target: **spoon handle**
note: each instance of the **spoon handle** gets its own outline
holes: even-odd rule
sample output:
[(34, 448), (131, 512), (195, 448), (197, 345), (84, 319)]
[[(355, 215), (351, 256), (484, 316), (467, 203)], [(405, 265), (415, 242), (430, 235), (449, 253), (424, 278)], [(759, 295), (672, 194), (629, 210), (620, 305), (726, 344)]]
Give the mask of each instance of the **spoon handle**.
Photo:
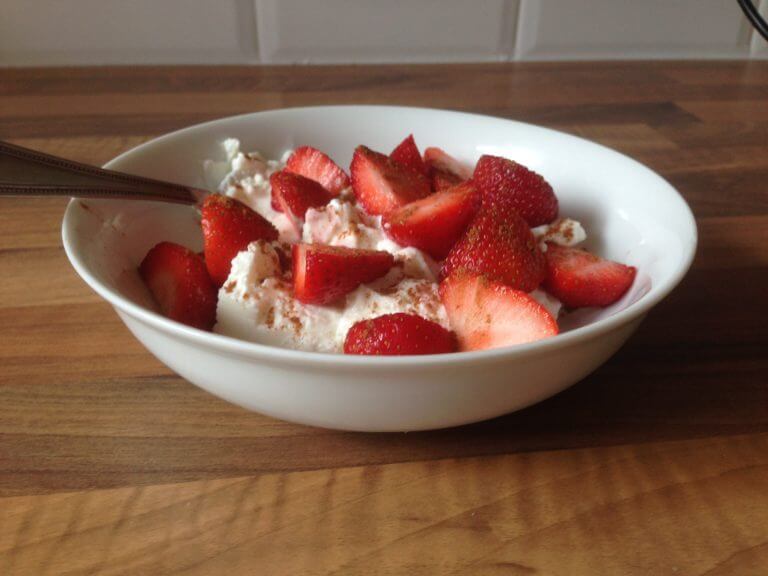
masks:
[(191, 187), (104, 169), (76, 162), (0, 141), (0, 196), (56, 196), (98, 198), (114, 198), (157, 201), (196, 205), (209, 192)]

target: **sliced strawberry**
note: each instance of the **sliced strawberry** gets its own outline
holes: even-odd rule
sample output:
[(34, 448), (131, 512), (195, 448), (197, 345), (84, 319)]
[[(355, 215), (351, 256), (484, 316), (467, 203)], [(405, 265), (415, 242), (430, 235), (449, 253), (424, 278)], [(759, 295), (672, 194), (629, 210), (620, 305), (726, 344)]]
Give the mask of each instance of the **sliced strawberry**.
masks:
[(528, 225), (514, 210), (482, 206), (465, 233), (448, 254), (441, 271), (443, 278), (461, 272), (482, 275), (528, 293), (537, 288), (542, 282), (545, 272), (544, 257)]
[(485, 155), (480, 158), (475, 168), (473, 178), (480, 193), (484, 204), (501, 204), (508, 205), (518, 211), (531, 227), (547, 224), (556, 219), (558, 214), (558, 201), (551, 187), (542, 176), (511, 160), (497, 156)]
[(424, 197), (431, 193), (429, 182), (426, 177), (403, 167), (384, 155), (371, 150), (364, 146), (359, 146), (355, 151), (351, 165), (352, 186), (356, 197), (368, 214), (375, 215), (385, 214), (401, 206)]
[(425, 176), (429, 176), (429, 171), (416, 145), (412, 133), (398, 145), (389, 155), (390, 159), (403, 166), (409, 169)]
[(548, 242), (545, 255), (546, 263), (546, 276), (544, 282), (544, 288), (570, 308), (583, 307), (602, 307), (610, 305), (620, 299), (631, 286), (636, 275), (636, 268), (601, 258), (583, 250), (561, 246)]
[(467, 181), (453, 174), (439, 170), (433, 169), (430, 174), (432, 191), (436, 192), (450, 188)]
[(160, 242), (149, 251), (139, 266), (140, 275), (158, 304), (163, 315), (173, 320), (204, 330), (211, 330), (216, 320), (217, 294), (216, 289), (210, 278), (203, 260), (200, 256), (183, 246), (170, 242)]
[(478, 196), (472, 184), (468, 182), (446, 190), (432, 194), (395, 210), (384, 217), (384, 226), (388, 235), (401, 245), (415, 247), (426, 252), (434, 258), (440, 260), (444, 259), (452, 247), (461, 236), (477, 210)]
[(453, 334), (436, 323), (414, 314), (395, 313), (357, 322), (349, 329), (344, 344), (345, 354), (370, 355), (415, 355), (448, 353), (456, 351), (456, 341)]
[(283, 212), (283, 208), (282, 207), (273, 193), (270, 193), (270, 205), (273, 210), (277, 212)]
[(556, 335), (559, 327), (552, 315), (528, 294), (505, 285), (476, 275), (455, 275), (443, 281), (440, 286), (440, 294), (451, 325), (457, 335), (460, 351), (479, 350), (509, 346), (531, 342)]
[(271, 174), (270, 179), (272, 201), (277, 203), (281, 207), (280, 211), (288, 215), (294, 224), (294, 228), (300, 233), (302, 224), (307, 210), (311, 208), (318, 208), (326, 205), (334, 196), (321, 185), (315, 181), (297, 174), (284, 170)]
[(273, 225), (259, 214), (240, 202), (224, 195), (212, 194), (206, 197), (201, 210), (201, 221), (204, 243), (205, 262), (212, 280), (218, 286), (222, 286), (230, 272), (232, 259), (251, 242), (259, 239), (270, 241), (278, 239), (278, 232)]
[(394, 257), (389, 252), (355, 249), (314, 244), (295, 244), (292, 248), (292, 256), (294, 291), (295, 297), (304, 303), (315, 304), (328, 304), (333, 302), (356, 289), (361, 284), (373, 281), (387, 273), (394, 264)]
[(337, 196), (344, 189), (350, 187), (350, 180), (346, 173), (324, 153), (317, 149), (310, 146), (301, 146), (293, 151), (286, 163), (286, 170), (303, 176), (319, 183), (333, 195)]
[(472, 177), (472, 169), (457, 160), (438, 147), (427, 147), (424, 153), (424, 160), (428, 167), (433, 170), (438, 170), (442, 172), (456, 176), (462, 181), (467, 180)]

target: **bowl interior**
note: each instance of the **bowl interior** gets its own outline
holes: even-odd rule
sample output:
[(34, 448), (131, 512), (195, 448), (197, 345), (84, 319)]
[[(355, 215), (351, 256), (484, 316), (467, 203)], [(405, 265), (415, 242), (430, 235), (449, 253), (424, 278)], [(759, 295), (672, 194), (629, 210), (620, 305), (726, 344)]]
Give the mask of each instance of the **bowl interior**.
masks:
[[(205, 159), (224, 159), (220, 143), (227, 137), (239, 138), (244, 151), (258, 150), (267, 158), (279, 158), (286, 149), (307, 143), (325, 151), (344, 167), (348, 167), (354, 149), (359, 143), (387, 153), (411, 132), (421, 149), (436, 145), (471, 165), (483, 154), (494, 154), (514, 159), (543, 175), (551, 183), (560, 201), (560, 214), (582, 221), (588, 235), (587, 247), (608, 258), (637, 266), (651, 281), (650, 292), (629, 308), (638, 314), (665, 295), (683, 275), (692, 258), (696, 242), (696, 229), (690, 210), (673, 188), (655, 173), (624, 155), (580, 138), (526, 124), (496, 118), (438, 110), (391, 107), (346, 106), (276, 110), (229, 118), (196, 126), (156, 139), (124, 154), (109, 163), (108, 167), (140, 175), (209, 188), (203, 166)], [(135, 269), (150, 247), (162, 240), (176, 241), (198, 251), (203, 246), (194, 208), (149, 202), (88, 200), (71, 202), (64, 221), (65, 248), (78, 269), (99, 293), (111, 295), (119, 306), (121, 297), (146, 308), (155, 308)]]

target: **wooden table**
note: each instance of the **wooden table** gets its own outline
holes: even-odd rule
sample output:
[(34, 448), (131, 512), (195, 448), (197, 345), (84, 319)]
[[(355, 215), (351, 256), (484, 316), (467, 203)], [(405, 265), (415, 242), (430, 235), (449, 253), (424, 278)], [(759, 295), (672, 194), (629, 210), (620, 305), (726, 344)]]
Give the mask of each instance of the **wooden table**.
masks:
[(352, 434), (302, 427), (250, 413), (208, 395), (171, 373), (137, 344), (112, 311), (71, 270), (59, 243), (63, 200), (0, 200), (0, 569), (2, 575), (306, 574), (509, 575), (764, 575), (768, 573), (768, 212), (768, 62), (688, 63), (502, 64), (435, 66), (21, 69), (0, 71), (0, 138), (95, 164), (163, 132), (219, 116), (278, 107), (334, 103), (395, 103), (463, 109), (538, 123), (590, 138), (630, 154), (663, 174), (683, 193), (697, 216), (701, 239), (697, 259), (686, 280), (649, 318), (619, 354), (589, 378), (558, 396), (522, 412), (472, 426), (430, 433)]

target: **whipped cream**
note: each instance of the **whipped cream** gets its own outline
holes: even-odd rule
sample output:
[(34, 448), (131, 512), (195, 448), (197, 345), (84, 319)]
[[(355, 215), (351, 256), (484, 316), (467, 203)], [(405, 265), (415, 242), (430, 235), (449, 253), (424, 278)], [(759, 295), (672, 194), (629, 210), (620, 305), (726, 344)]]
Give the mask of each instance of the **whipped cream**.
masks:
[[(284, 168), (291, 151), (286, 151), (280, 160), (268, 160), (256, 152), (242, 153), (238, 139), (228, 139), (222, 143), (227, 160), (220, 162), (207, 161), (204, 168), (209, 179), (216, 179), (219, 191), (244, 203), (273, 223), (279, 232), (279, 241), (271, 243), (261, 241), (253, 242), (233, 259), (229, 276), (219, 292), (215, 332), (253, 342), (300, 350), (341, 353), (348, 330), (357, 322), (387, 314), (402, 312), (415, 314), (451, 329), (438, 292), (439, 266), (431, 257), (416, 248), (401, 246), (388, 237), (382, 225), (381, 216), (370, 216), (356, 203), (349, 188), (325, 206), (308, 210), (300, 234), (287, 216), (272, 209), (269, 175)], [(294, 298), (291, 280), (284, 275), (278, 251), (290, 253), (289, 244), (298, 242), (386, 251), (394, 255), (396, 263), (389, 273), (373, 282), (359, 287), (334, 306), (306, 305)], [(531, 229), (544, 251), (548, 242), (574, 247), (587, 238), (579, 222), (569, 219), (560, 219), (550, 224)], [(563, 305), (541, 288), (529, 294), (557, 319)]]
[(383, 229), (380, 216), (369, 216), (358, 205), (342, 198), (336, 198), (322, 208), (308, 210), (305, 217), (302, 241), (306, 243), (324, 244), (352, 248), (386, 251), (394, 255), (395, 259), (402, 264), (402, 274), (407, 277), (426, 279), (437, 283), (439, 267), (431, 257), (416, 248), (402, 246), (390, 239)]
[(439, 296), (437, 283), (422, 279), (404, 278), (387, 287), (378, 287), (373, 284), (360, 286), (336, 306), (319, 306), (303, 304), (293, 297), (291, 283), (281, 277), (280, 261), (274, 246), (262, 240), (250, 244), (247, 250), (240, 252), (233, 260), (231, 272), (218, 294), (217, 322), (215, 332), (255, 342), (293, 349), (341, 353), (348, 329), (358, 321), (396, 312), (412, 313), (436, 322), (450, 330), (448, 318)]
[(568, 218), (561, 218), (549, 224), (536, 227), (531, 229), (542, 250), (546, 252), (547, 248), (545, 243), (550, 242), (558, 245), (570, 247), (579, 245), (586, 240), (586, 233), (583, 227), (578, 221)]
[(219, 192), (245, 204), (271, 222), (278, 230), (280, 240), (287, 243), (296, 242), (299, 238), (288, 216), (273, 209), (271, 205), (271, 187), (269, 179), (272, 174), (284, 168), (286, 162), (292, 151), (286, 150), (280, 160), (267, 160), (257, 152), (243, 153), (240, 149), (240, 142), (236, 139), (227, 139), (222, 144), (227, 160), (220, 162), (207, 161), (203, 166), (208, 179), (220, 178), (220, 183), (217, 188)]

